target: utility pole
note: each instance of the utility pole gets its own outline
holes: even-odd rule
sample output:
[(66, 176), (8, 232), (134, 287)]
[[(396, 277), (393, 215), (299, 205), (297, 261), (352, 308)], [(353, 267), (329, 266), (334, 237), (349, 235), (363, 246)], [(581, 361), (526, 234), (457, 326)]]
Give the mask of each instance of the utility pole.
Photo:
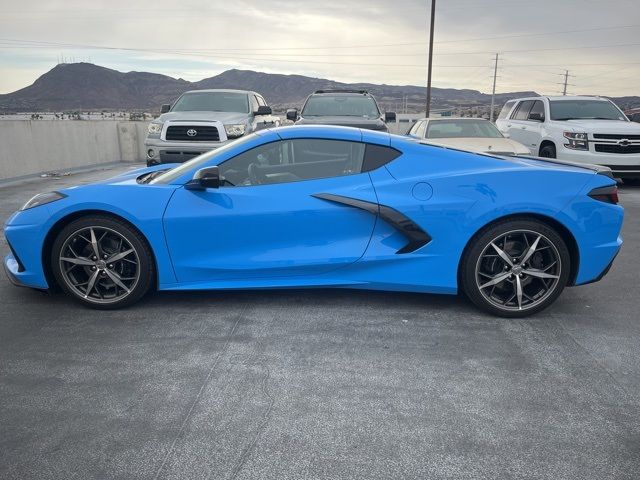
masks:
[(569, 75), (569, 71), (567, 70), (565, 70), (564, 78), (563, 95), (564, 96), (566, 96), (567, 92), (568, 79)]
[(425, 116), (428, 118), (430, 114), (431, 93), (432, 71), (433, 48), (434, 28), (435, 14), (436, 0), (431, 0), (430, 32), (428, 62), (427, 87), (426, 114)]
[(496, 52), (495, 57), (494, 73), (493, 80), (493, 84), (491, 100), (490, 117), (490, 122), (493, 122), (494, 118), (495, 93), (496, 89), (497, 70), (499, 54), (497, 53)]

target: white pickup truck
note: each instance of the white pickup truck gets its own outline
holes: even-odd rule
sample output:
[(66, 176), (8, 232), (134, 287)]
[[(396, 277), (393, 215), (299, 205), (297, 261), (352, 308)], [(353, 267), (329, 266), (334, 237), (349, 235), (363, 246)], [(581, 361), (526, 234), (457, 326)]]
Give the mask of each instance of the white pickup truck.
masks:
[(620, 178), (630, 183), (640, 183), (640, 124), (631, 122), (613, 102), (605, 98), (585, 96), (543, 96), (511, 100), (505, 103), (495, 125), (504, 134), (528, 147), (534, 155), (583, 163), (602, 165), (610, 167), (615, 177)]

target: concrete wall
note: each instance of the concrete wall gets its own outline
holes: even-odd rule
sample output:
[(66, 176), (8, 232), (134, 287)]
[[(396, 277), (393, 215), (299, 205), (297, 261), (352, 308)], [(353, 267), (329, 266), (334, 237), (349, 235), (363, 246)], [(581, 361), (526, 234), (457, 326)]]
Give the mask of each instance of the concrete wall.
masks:
[(0, 125), (0, 180), (4, 180), (48, 172), (60, 172), (122, 161), (129, 162), (145, 160), (144, 140), (146, 136), (147, 122), (121, 121), (91, 121), (1, 120)]

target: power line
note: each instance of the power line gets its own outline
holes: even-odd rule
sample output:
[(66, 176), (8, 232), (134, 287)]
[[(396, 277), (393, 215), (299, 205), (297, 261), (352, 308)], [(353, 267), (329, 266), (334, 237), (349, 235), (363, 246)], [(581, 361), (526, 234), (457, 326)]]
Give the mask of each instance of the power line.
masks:
[[(225, 51), (229, 52), (244, 51), (264, 51), (285, 50), (308, 50), (331, 49), (368, 48), (420, 45), (427, 45), (429, 42), (410, 42), (408, 43), (376, 44), (341, 46), (292, 47), (249, 48), (201, 49), (191, 49), (188, 51)], [(456, 43), (471, 41), (477, 41), (494, 39), (519, 38), (585, 32), (610, 30), (632, 28), (640, 27), (640, 23), (633, 25), (629, 25), (602, 27), (593, 28), (535, 33), (495, 36), (467, 38), (462, 39), (438, 41), (433, 44)], [(0, 40), (63, 46), (72, 46), (75, 44), (69, 43), (63, 43), (16, 39), (0, 38)], [(92, 48), (105, 48), (107, 47), (89, 46)], [(117, 47), (109, 47), (113, 49), (125, 49)], [(154, 51), (154, 49), (144, 49), (147, 51)], [(477, 52), (480, 53), (490, 53), (488, 52)]]

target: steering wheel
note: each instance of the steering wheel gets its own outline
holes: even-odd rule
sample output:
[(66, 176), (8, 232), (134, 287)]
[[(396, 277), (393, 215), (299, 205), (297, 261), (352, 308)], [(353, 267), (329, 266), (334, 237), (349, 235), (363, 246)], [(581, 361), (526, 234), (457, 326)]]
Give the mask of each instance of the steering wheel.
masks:
[(248, 172), (249, 178), (251, 185), (260, 185), (266, 183), (266, 176), (260, 173), (259, 172), (259, 166), (255, 163), (251, 163), (248, 168)]

